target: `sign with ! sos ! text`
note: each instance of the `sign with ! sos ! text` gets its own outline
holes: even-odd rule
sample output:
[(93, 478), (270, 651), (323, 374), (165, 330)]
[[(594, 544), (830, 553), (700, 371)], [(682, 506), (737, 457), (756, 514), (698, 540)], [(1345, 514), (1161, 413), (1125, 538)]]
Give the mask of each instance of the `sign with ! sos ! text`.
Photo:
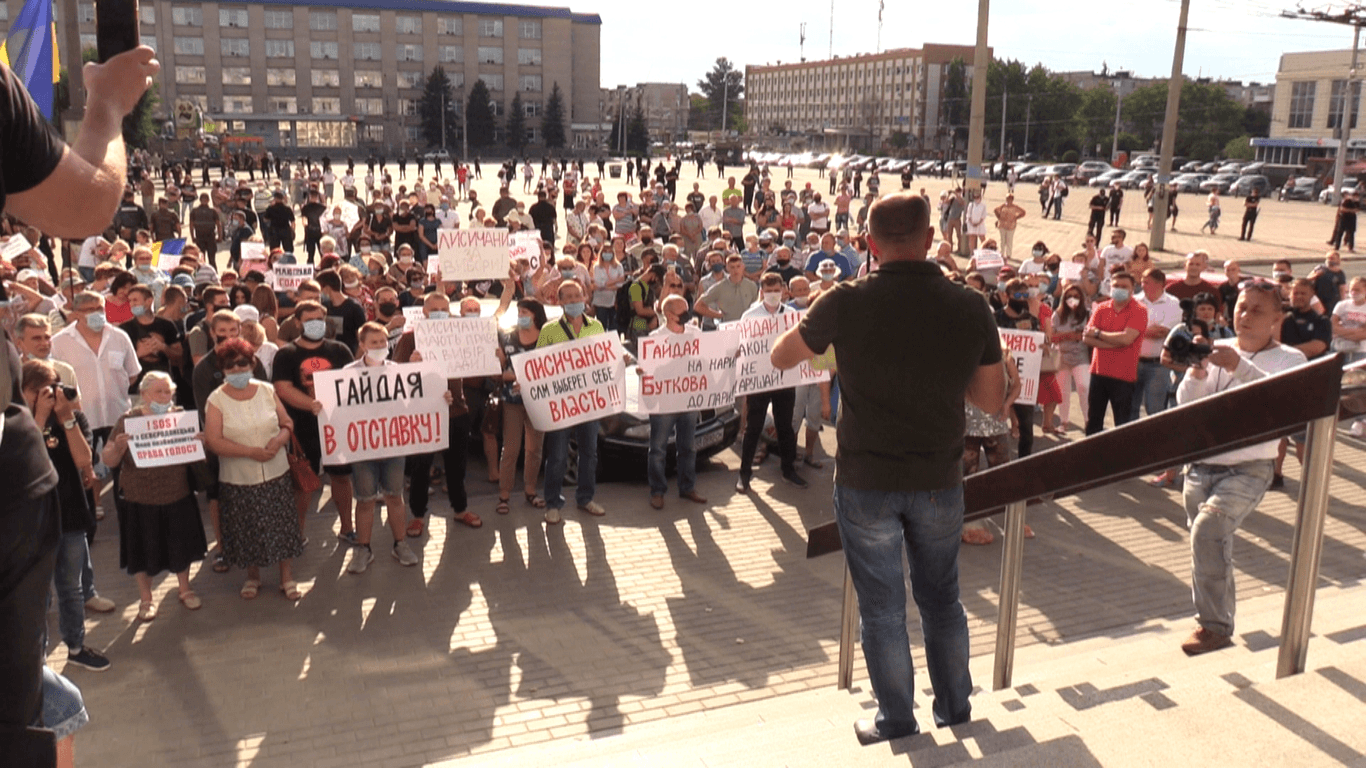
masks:
[(165, 414), (130, 418), (125, 420), (124, 428), (129, 437), (128, 449), (132, 454), (135, 467), (144, 468), (178, 465), (191, 463), (206, 459), (203, 443), (195, 436), (200, 432), (197, 411), (178, 411)]

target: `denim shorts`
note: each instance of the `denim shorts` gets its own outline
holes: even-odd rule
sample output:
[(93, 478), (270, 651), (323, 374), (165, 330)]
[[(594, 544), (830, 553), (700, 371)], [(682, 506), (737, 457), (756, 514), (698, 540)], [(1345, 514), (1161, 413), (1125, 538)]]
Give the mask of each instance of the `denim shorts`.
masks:
[(371, 501), (377, 499), (381, 494), (389, 496), (401, 496), (404, 488), (404, 477), (405, 457), (392, 457), (390, 458), (356, 462), (351, 465), (354, 500), (359, 501)]
[(89, 722), (89, 717), (83, 703), (83, 698), (80, 691), (72, 682), (45, 665), (43, 669), (43, 692), (42, 721), (43, 727), (54, 730), (57, 742), (70, 736)]

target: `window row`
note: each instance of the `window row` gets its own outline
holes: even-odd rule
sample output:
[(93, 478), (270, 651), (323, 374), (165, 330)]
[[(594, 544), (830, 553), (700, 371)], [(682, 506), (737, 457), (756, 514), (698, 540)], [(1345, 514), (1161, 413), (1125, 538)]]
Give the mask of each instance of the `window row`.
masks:
[[(175, 26), (203, 27), (203, 8), (195, 6), (174, 6), (172, 10), (172, 21)], [(246, 28), (250, 22), (247, 8), (219, 8), (219, 27)], [(315, 31), (336, 31), (339, 27), (336, 11), (309, 11), (309, 29)], [(294, 10), (264, 10), (264, 27), (271, 29), (294, 29)], [(351, 16), (351, 31), (377, 33), (381, 31), (380, 14), (353, 12)], [(422, 16), (400, 15), (395, 17), (395, 33), (400, 34), (422, 34)], [(460, 36), (464, 35), (463, 18), (441, 16), (436, 19), (438, 35)], [(478, 29), (479, 36), (501, 38), (504, 34), (502, 19), (480, 18)], [(518, 24), (519, 37), (523, 39), (542, 39), (542, 22), (538, 20), (521, 20)], [(84, 1), (78, 7), (78, 18), (81, 23), (93, 23), (95, 19), (95, 5)], [(143, 23), (155, 25), (155, 8), (150, 3), (139, 6)]]
[[(201, 85), (207, 82), (205, 66), (182, 66), (175, 67), (175, 80), (178, 84)], [(247, 86), (252, 85), (252, 70), (248, 67), (224, 67), (221, 71), (221, 80), (224, 85)], [(316, 87), (341, 87), (341, 73), (335, 69), (311, 69), (310, 74), (312, 85)], [(266, 84), (270, 86), (296, 86), (296, 69), (268, 68), (266, 72)], [(383, 73), (376, 70), (356, 70), (353, 74), (355, 88), (384, 88)], [(398, 88), (419, 89), (425, 87), (426, 75), (419, 71), (399, 71), (398, 76)], [(464, 85), (464, 73), (452, 73), (447, 75), (454, 88), (461, 89)], [(501, 90), (501, 76), (483, 76), (487, 79), (497, 77), (498, 89)]]
[[(351, 46), (355, 60), (380, 61), (383, 56), (383, 44), (376, 42), (356, 42)], [(269, 58), (293, 58), (295, 54), (294, 40), (269, 39), (265, 41), (265, 55)], [(309, 46), (311, 59), (339, 60), (339, 43), (332, 41), (310, 41)], [(250, 41), (246, 38), (220, 38), (221, 55), (245, 57), (250, 56)], [(179, 55), (204, 55), (204, 43), (201, 37), (175, 37), (174, 52)], [(396, 61), (424, 61), (424, 46), (420, 44), (399, 44), (394, 47)], [(465, 59), (463, 45), (439, 45), (437, 60), (442, 63), (463, 63)], [(504, 63), (503, 48), (480, 46), (478, 50), (478, 63), (500, 65)], [(518, 65), (540, 66), (542, 62), (541, 48), (518, 48)], [(154, 43), (155, 39), (149, 36), (144, 41)]]

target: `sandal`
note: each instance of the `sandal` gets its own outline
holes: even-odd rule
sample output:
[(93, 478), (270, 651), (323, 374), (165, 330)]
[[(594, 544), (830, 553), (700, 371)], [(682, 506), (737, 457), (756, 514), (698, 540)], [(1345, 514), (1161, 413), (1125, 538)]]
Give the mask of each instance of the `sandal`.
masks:
[(195, 594), (193, 590), (187, 590), (178, 594), (180, 601), (184, 607), (192, 611), (200, 609), (202, 605), (201, 599)]
[(244, 599), (250, 600), (257, 597), (261, 583), (259, 580), (249, 579), (243, 585), (240, 591), (240, 596)]
[(819, 469), (823, 468), (823, 462), (817, 459), (811, 458), (807, 458), (803, 459), (803, 463), (807, 466), (812, 468)]
[(961, 535), (961, 539), (962, 543), (970, 545), (988, 545), (994, 542), (994, 537), (990, 531), (984, 528), (974, 528), (965, 528)]
[(528, 505), (538, 509), (542, 509), (546, 507), (546, 501), (534, 492), (524, 494)]
[(496, 514), (505, 515), (510, 513), (510, 508), (509, 499), (505, 498), (500, 498), (496, 507)]
[(149, 622), (157, 618), (158, 610), (155, 604), (150, 601), (142, 601), (139, 605), (139, 609), (137, 615), (137, 620), (145, 622)]
[(301, 599), (302, 594), (299, 590), (296, 582), (291, 580), (282, 584), (280, 589), (284, 597), (292, 601), (297, 601)]
[(230, 569), (230, 565), (227, 560), (225, 555), (220, 548), (214, 554), (212, 561), (212, 570), (216, 573), (227, 573)]
[(477, 514), (471, 511), (468, 511), (454, 515), (453, 519), (457, 522), (462, 523), (469, 527), (476, 529), (482, 527), (482, 520)]

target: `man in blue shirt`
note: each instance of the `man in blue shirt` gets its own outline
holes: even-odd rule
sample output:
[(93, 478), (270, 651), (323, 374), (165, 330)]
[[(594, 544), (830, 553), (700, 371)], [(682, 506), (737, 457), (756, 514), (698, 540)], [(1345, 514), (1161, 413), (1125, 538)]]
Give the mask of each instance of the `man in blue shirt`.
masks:
[(814, 280), (818, 279), (817, 268), (825, 261), (833, 261), (840, 272), (838, 279), (843, 280), (851, 278), (855, 274), (848, 259), (836, 249), (836, 237), (828, 233), (821, 237), (821, 250), (811, 255), (806, 264), (807, 279)]

